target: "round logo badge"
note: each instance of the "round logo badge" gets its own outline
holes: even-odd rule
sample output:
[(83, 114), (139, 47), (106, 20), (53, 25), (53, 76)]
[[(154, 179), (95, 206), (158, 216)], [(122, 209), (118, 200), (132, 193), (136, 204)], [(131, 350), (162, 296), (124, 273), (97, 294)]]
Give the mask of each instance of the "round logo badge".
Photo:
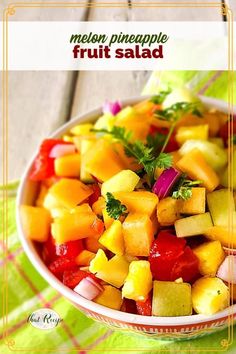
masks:
[(62, 320), (58, 314), (53, 310), (48, 308), (43, 308), (35, 311), (31, 314), (29, 316), (27, 320), (33, 327), (44, 330), (51, 329), (55, 328)]

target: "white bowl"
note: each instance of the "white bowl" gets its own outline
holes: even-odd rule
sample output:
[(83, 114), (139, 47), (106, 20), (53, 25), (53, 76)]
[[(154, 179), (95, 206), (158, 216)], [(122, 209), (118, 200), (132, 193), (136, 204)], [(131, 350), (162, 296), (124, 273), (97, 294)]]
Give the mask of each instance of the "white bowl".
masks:
[[(24, 249), (31, 262), (44, 279), (55, 289), (89, 317), (107, 324), (113, 328), (144, 334), (160, 339), (187, 339), (214, 332), (227, 326), (231, 317), (236, 317), (236, 304), (230, 307), (213, 315), (199, 315), (172, 317), (151, 317), (131, 314), (111, 309), (95, 303), (82, 297), (64, 285), (49, 271), (37, 252), (34, 243), (25, 236), (23, 231), (19, 213), (19, 205), (24, 204), (33, 205), (38, 189), (38, 183), (29, 181), (29, 173), (32, 163), (36, 156), (36, 152), (23, 175), (19, 188), (17, 199), (17, 224), (19, 236)], [(81, 116), (75, 118), (58, 129), (49, 137), (54, 138), (59, 138), (75, 125), (79, 123), (94, 121), (101, 113), (103, 109), (99, 108)], [(200, 96), (204, 104), (210, 107), (214, 107), (226, 113), (229, 107), (225, 102), (218, 100)], [(123, 106), (136, 103), (146, 98), (142, 96), (121, 101)]]

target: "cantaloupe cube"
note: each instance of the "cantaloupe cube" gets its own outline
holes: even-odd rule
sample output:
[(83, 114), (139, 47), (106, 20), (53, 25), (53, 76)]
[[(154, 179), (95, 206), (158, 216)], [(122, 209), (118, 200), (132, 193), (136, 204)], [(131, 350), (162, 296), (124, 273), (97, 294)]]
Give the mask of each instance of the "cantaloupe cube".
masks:
[(103, 287), (104, 289), (102, 293), (96, 297), (93, 301), (97, 303), (98, 304), (117, 310), (120, 310), (123, 301), (122, 298), (121, 291), (114, 287), (110, 285), (104, 285)]
[(224, 283), (221, 279), (214, 277), (204, 277), (199, 279), (193, 284), (192, 289), (192, 299), (193, 307), (196, 313), (206, 315), (211, 315), (215, 313), (224, 309), (229, 306), (230, 295), (229, 294), (229, 289)]
[(66, 242), (80, 239), (88, 237), (92, 237), (103, 232), (103, 224), (101, 220), (99, 220), (93, 212), (80, 212), (78, 213), (69, 213), (61, 217), (56, 218), (51, 226), (51, 230), (52, 234), (55, 239), (57, 244), (61, 244)]
[(123, 285), (126, 278), (128, 274), (129, 268), (129, 263), (126, 257), (125, 256), (121, 256), (115, 255), (115, 256), (111, 258), (103, 268), (96, 273), (96, 276), (100, 279), (118, 288), (119, 288)]
[(147, 214), (135, 213), (130, 213), (125, 220), (123, 224), (123, 233), (125, 245), (125, 253), (135, 256), (149, 256), (150, 247), (152, 242), (154, 238), (152, 221), (150, 219)]
[(105, 209), (103, 209), (102, 212), (104, 224), (106, 229), (108, 229), (112, 224), (114, 220), (113, 218), (109, 216), (107, 210)]
[(92, 208), (92, 209), (96, 215), (102, 216), (103, 214), (103, 209), (106, 208), (106, 202), (104, 197), (99, 197), (97, 201), (93, 203)]
[(208, 211), (207, 213), (191, 216), (177, 220), (174, 225), (177, 237), (185, 237), (199, 235), (204, 234), (209, 228), (213, 226), (210, 214)]
[(168, 197), (161, 200), (160, 201), (157, 206), (157, 214), (158, 222), (159, 222), (161, 226), (169, 226), (174, 224), (176, 220), (180, 219), (181, 218), (180, 214), (180, 210), (181, 202), (180, 200), (169, 197)]
[(135, 191), (131, 192), (114, 192), (114, 197), (119, 200), (120, 200), (120, 202), (126, 206), (129, 212), (145, 213), (149, 216), (151, 216), (155, 210), (159, 200), (158, 199), (157, 195), (148, 191)]
[(93, 192), (92, 188), (91, 188), (84, 184), (80, 181), (76, 179), (72, 179), (62, 178), (49, 189), (49, 193), (58, 201), (58, 204), (67, 208), (73, 208), (82, 202), (90, 196)]
[(209, 128), (207, 124), (203, 124), (205, 125), (198, 125), (184, 127), (184, 126), (178, 128), (177, 130), (176, 137), (176, 141), (181, 145), (186, 141), (192, 139), (197, 140), (195, 139), (203, 140), (207, 140), (208, 138), (208, 130)]
[(223, 261), (225, 257), (225, 253), (219, 241), (211, 241), (209, 242), (205, 242), (202, 244), (198, 246), (193, 249), (194, 254), (196, 255), (199, 261), (199, 271), (201, 275), (214, 276), (215, 276), (218, 269), (220, 265)]
[(236, 248), (236, 230), (234, 227), (233, 232), (226, 227), (214, 226), (212, 226), (204, 232), (204, 235), (210, 240), (216, 240), (220, 241), (223, 246), (231, 248)]
[(89, 271), (94, 274), (99, 271), (106, 269), (108, 261), (107, 257), (105, 253), (102, 249), (99, 249), (96, 254), (93, 260), (90, 262)]
[(76, 153), (77, 154), (71, 154), (56, 158), (54, 162), (55, 172), (56, 175), (60, 177), (79, 177), (80, 175), (80, 163), (81, 159), (80, 154)]
[(89, 265), (91, 261), (96, 255), (96, 254), (87, 250), (83, 250), (83, 252), (82, 250), (78, 256), (77, 256), (75, 260), (77, 265), (82, 266), (89, 266)]
[(86, 237), (88, 238), (84, 239), (85, 248), (89, 251), (95, 253), (100, 249), (105, 250), (105, 248), (99, 241), (100, 235), (98, 235), (91, 237)]
[(122, 297), (123, 297), (137, 301), (144, 301), (147, 299), (148, 295), (152, 288), (152, 274), (150, 268), (150, 262), (143, 260), (137, 261), (131, 261), (129, 268), (129, 272), (122, 289)]
[(20, 214), (23, 231), (26, 236), (27, 237), (32, 240), (40, 242), (45, 242), (47, 239), (50, 233), (50, 229), (51, 217), (49, 212), (45, 209), (40, 207), (36, 207), (25, 205), (21, 205), (20, 208)]
[(153, 281), (153, 292), (152, 311), (152, 315), (157, 316), (167, 316), (165, 317), (174, 316), (184, 316), (191, 315), (192, 313), (191, 285), (187, 283), (180, 282), (158, 281)]
[(195, 187), (191, 189), (192, 193), (192, 195), (189, 199), (185, 200), (184, 200), (180, 203), (179, 208), (180, 213), (189, 215), (200, 214), (205, 213), (206, 195), (206, 189), (202, 187)]
[(35, 205), (38, 207), (43, 207), (44, 201), (45, 198), (48, 192), (48, 188), (42, 184), (41, 183), (39, 193), (37, 197)]
[(112, 146), (114, 150), (119, 156), (125, 166), (125, 169), (129, 169), (133, 171), (141, 170), (142, 166), (136, 162), (138, 161), (133, 157), (128, 157), (125, 152), (124, 147), (121, 143), (116, 142), (112, 144)]
[(233, 195), (233, 193), (227, 189), (221, 189), (207, 194), (207, 202), (209, 210), (210, 211), (214, 226), (228, 226), (229, 224), (229, 216), (230, 212), (235, 212), (235, 205)]
[(102, 235), (99, 240), (99, 242), (109, 250), (115, 254), (119, 255), (123, 255), (124, 253), (124, 241), (121, 222), (118, 220), (114, 220), (112, 224)]
[(106, 181), (114, 175), (123, 170), (125, 167), (118, 155), (113, 149), (110, 143), (104, 139), (100, 139), (84, 154), (84, 161), (86, 161), (86, 165), (85, 165), (87, 172), (94, 176), (101, 181)]
[(137, 174), (130, 170), (122, 170), (103, 183), (101, 189), (101, 193), (103, 197), (106, 197), (106, 194), (109, 192), (113, 194), (115, 192), (122, 192), (120, 191), (127, 192), (131, 192), (134, 190), (140, 179), (140, 178)]
[(202, 153), (197, 149), (193, 149), (188, 153), (181, 158), (176, 164), (177, 168), (188, 175), (191, 179), (195, 180), (199, 180), (202, 181), (202, 185), (210, 192), (214, 190), (219, 184), (219, 178), (215, 171), (209, 166), (204, 158)]
[(92, 176), (91, 175), (86, 169), (86, 153), (89, 149), (93, 147), (96, 142), (96, 140), (93, 136), (92, 138), (82, 138), (80, 142), (80, 151), (79, 149), (81, 156), (80, 175), (80, 180), (85, 183), (91, 183), (94, 181)]

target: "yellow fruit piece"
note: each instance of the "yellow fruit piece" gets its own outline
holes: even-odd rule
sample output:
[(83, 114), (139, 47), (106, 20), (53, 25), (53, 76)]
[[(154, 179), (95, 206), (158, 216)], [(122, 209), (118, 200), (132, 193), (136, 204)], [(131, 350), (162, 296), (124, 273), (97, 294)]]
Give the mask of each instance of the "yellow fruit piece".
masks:
[(73, 127), (70, 131), (71, 134), (80, 136), (81, 135), (85, 135), (92, 134), (92, 132), (90, 131), (93, 127), (93, 124), (87, 123), (83, 124), (80, 124)]
[(88, 237), (84, 240), (85, 248), (89, 251), (95, 253), (100, 249), (105, 250), (105, 248), (99, 241), (100, 235), (96, 235), (98, 236)]
[(43, 207), (51, 212), (51, 210), (56, 209), (64, 209), (64, 207), (62, 203), (48, 191), (44, 198), (43, 203)]
[(73, 143), (73, 137), (69, 135), (63, 135), (62, 139), (63, 141)]
[(208, 132), (209, 128), (207, 124), (203, 124), (205, 125), (197, 125), (184, 127), (184, 126), (178, 128), (177, 130), (176, 137), (176, 141), (181, 145), (186, 141), (191, 139), (198, 140), (207, 140), (208, 138)]
[(209, 228), (213, 226), (210, 214), (208, 211), (207, 213), (195, 215), (180, 219), (176, 221), (174, 225), (177, 237), (184, 237), (200, 235), (204, 234)]
[(78, 154), (72, 154), (63, 156), (55, 159), (54, 163), (55, 169), (55, 174), (60, 177), (79, 177), (80, 173), (80, 154), (76, 153)]
[(96, 254), (91, 252), (87, 250), (83, 250), (83, 252), (82, 250), (78, 256), (77, 256), (75, 260), (77, 265), (82, 266), (89, 266), (89, 265), (92, 260), (96, 255)]
[(71, 208), (73, 208), (82, 202), (86, 199), (92, 194), (93, 194), (93, 190), (91, 188), (84, 184), (80, 181), (76, 179), (72, 179), (62, 178), (61, 180), (56, 183), (49, 189), (49, 193), (57, 200), (60, 205), (70, 209)]
[(86, 161), (86, 165), (85, 165), (87, 172), (94, 176), (101, 181), (106, 181), (114, 175), (123, 170), (125, 167), (118, 155), (113, 149), (110, 143), (104, 139), (100, 139), (84, 154), (84, 161)]
[(90, 204), (85, 203), (70, 209), (62, 208), (54, 208), (50, 210), (50, 211), (52, 218), (55, 218), (62, 217), (69, 214), (73, 213), (84, 212), (90, 212), (92, 211), (89, 205)]
[(91, 175), (86, 169), (86, 153), (89, 149), (93, 147), (96, 142), (95, 138), (86, 138), (88, 139), (82, 138), (80, 142), (80, 149), (79, 149), (81, 156), (80, 175), (80, 180), (85, 183), (91, 183), (94, 181)]
[(125, 154), (125, 150), (123, 145), (120, 143), (115, 142), (115, 143), (112, 144), (114, 150), (119, 156), (119, 157), (122, 161), (126, 169), (131, 169), (129, 170), (135, 171), (139, 170), (143, 167), (141, 165), (137, 163), (137, 160), (133, 157), (129, 157)]
[(107, 229), (111, 226), (114, 220), (113, 218), (109, 216), (106, 209), (104, 208), (102, 211), (103, 219), (106, 230)]
[(120, 201), (120, 202), (126, 206), (129, 212), (145, 213), (149, 216), (151, 216), (155, 210), (159, 200), (158, 199), (157, 195), (148, 191), (134, 191), (132, 192), (114, 192), (114, 197)]
[(212, 240), (216, 240), (220, 241), (223, 246), (228, 247), (236, 248), (236, 230), (234, 227), (233, 232), (226, 227), (214, 226), (212, 226), (204, 232), (204, 234), (208, 239)]
[(92, 209), (96, 215), (102, 216), (103, 212), (103, 209), (106, 208), (106, 202), (104, 198), (105, 197), (99, 197), (97, 201), (93, 203), (92, 208)]
[(202, 185), (210, 192), (212, 192), (219, 184), (219, 178), (215, 171), (209, 166), (204, 158), (203, 154), (197, 149), (193, 149), (188, 153), (181, 158), (176, 164), (177, 168), (188, 175), (191, 179), (195, 180), (199, 180), (202, 181)]
[(90, 262), (89, 271), (94, 274), (101, 270), (106, 269), (108, 261), (107, 257), (105, 253), (102, 249), (99, 249), (96, 254), (96, 255), (92, 261)]
[(223, 261), (225, 258), (225, 253), (219, 241), (209, 241), (211, 242), (206, 242), (200, 245), (193, 249), (194, 254), (196, 255), (199, 261), (199, 271), (201, 275), (214, 276), (215, 276), (218, 269), (220, 265)]
[(233, 194), (230, 190), (226, 189), (220, 189), (208, 194), (207, 195), (207, 202), (209, 210), (210, 211), (214, 226), (220, 226), (227, 227), (229, 224), (229, 214), (233, 212), (234, 214), (235, 212), (235, 204), (233, 196)]
[(115, 254), (119, 255), (123, 255), (124, 251), (124, 241), (122, 231), (122, 226), (120, 221), (118, 220), (114, 220), (112, 224), (102, 235), (99, 240), (99, 242), (109, 250)]
[(106, 197), (106, 194), (109, 192), (113, 194), (115, 192), (131, 192), (134, 190), (140, 179), (140, 178), (137, 174), (130, 170), (122, 170), (103, 183), (101, 189), (101, 193), (103, 197)]
[(202, 187), (195, 187), (191, 189), (192, 193), (192, 195), (189, 199), (185, 200), (182, 201), (179, 205), (179, 209), (180, 213), (189, 215), (200, 214), (205, 213), (206, 195), (206, 189)]
[(40, 207), (36, 207), (25, 205), (21, 205), (20, 208), (20, 215), (23, 231), (26, 236), (27, 237), (32, 240), (40, 242), (45, 242), (47, 239), (50, 233), (50, 229), (51, 217), (49, 212), (45, 209)]
[(154, 238), (153, 227), (152, 222), (148, 216), (149, 215), (138, 213), (130, 213), (125, 220), (123, 224), (123, 233), (125, 245), (125, 252), (130, 255), (137, 256), (149, 256), (151, 244)]
[(96, 303), (107, 307), (112, 309), (119, 310), (120, 310), (123, 301), (122, 298), (121, 291), (110, 285), (104, 285), (103, 287), (104, 289), (102, 293), (93, 300)]
[(143, 260), (137, 261), (131, 261), (129, 268), (129, 272), (122, 289), (122, 297), (123, 297), (137, 301), (145, 301), (147, 298), (149, 293), (152, 288), (152, 275), (150, 269), (150, 262)]
[(192, 299), (193, 307), (196, 313), (206, 315), (211, 315), (228, 307), (230, 298), (229, 289), (224, 283), (221, 279), (214, 277), (204, 277), (199, 279), (193, 284), (192, 289)]
[(98, 118), (94, 125), (94, 128), (97, 129), (106, 129), (110, 131), (114, 125), (114, 123), (116, 119), (117, 118), (110, 113), (105, 113), (100, 117)]
[(157, 214), (158, 222), (159, 222), (161, 226), (169, 226), (174, 224), (176, 220), (180, 219), (181, 218), (180, 213), (180, 208), (181, 202), (180, 200), (169, 197), (163, 199), (158, 203), (157, 208)]
[(45, 198), (48, 192), (48, 188), (42, 184), (40, 186), (40, 190), (37, 198), (36, 201), (35, 205), (39, 207), (43, 207), (44, 201)]
[(51, 230), (52, 234), (55, 239), (57, 244), (61, 244), (66, 242), (93, 236), (99, 234), (100, 230), (98, 226), (103, 223), (96, 216), (93, 212), (80, 212), (76, 213), (69, 213), (55, 219), (53, 224), (51, 226)]
[(111, 258), (103, 268), (96, 273), (96, 276), (106, 282), (118, 288), (119, 288), (123, 285), (126, 278), (128, 274), (129, 268), (129, 263), (126, 257), (124, 256), (115, 255), (115, 256)]

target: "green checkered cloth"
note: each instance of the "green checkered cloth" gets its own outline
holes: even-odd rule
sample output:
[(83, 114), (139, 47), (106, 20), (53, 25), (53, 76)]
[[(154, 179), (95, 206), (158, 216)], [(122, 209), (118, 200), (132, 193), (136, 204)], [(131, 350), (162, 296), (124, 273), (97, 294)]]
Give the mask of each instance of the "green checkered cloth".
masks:
[[(125, 354), (130, 352), (139, 353), (178, 352), (183, 353), (208, 353), (210, 348), (212, 354), (223, 350), (220, 344), (222, 339), (226, 339), (228, 335), (228, 329), (200, 338), (187, 341), (162, 341), (148, 338), (126, 332), (114, 331), (104, 325), (87, 318), (83, 313), (76, 309), (56, 291), (48, 285), (31, 264), (23, 250), (17, 235), (15, 215), (15, 210), (17, 183), (12, 183), (8, 189), (8, 256), (1, 260), (1, 273), (3, 269), (4, 262), (7, 262), (8, 270), (8, 290), (7, 305), (8, 321), (7, 325), (8, 341), (7, 347), (5, 337), (0, 344), (0, 352), (6, 354), (15, 351), (32, 354), (45, 351), (53, 353), (78, 353), (82, 354), (99, 352), (104, 353), (110, 353), (117, 351), (121, 354)], [(222, 72), (165, 72), (161, 73), (153, 73), (144, 91), (145, 94), (154, 94), (167, 83), (176, 86), (186, 84), (196, 92), (210, 95), (219, 98), (227, 99), (227, 74)], [(46, 307), (50, 308), (56, 311), (63, 320), (58, 326), (50, 330), (41, 330), (33, 327), (27, 321), (28, 316), (34, 311)], [(227, 349), (227, 353), (236, 353), (236, 342)], [(4, 246), (1, 241), (1, 254), (4, 250)], [(3, 231), (1, 217), (1, 236)], [(3, 203), (1, 199), (0, 205), (3, 210)]]

